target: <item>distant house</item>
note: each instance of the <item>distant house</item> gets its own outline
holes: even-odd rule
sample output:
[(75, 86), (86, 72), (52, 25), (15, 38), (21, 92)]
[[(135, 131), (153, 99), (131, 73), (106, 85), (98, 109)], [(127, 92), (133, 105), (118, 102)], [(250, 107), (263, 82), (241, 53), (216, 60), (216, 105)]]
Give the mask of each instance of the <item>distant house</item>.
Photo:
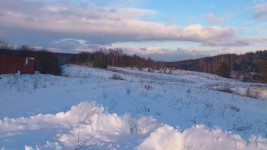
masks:
[(36, 64), (37, 64), (35, 59), (33, 58), (24, 57), (14, 56), (6, 56), (0, 55), (0, 74), (17, 74), (15, 73), (22, 74), (34, 74), (36, 70)]

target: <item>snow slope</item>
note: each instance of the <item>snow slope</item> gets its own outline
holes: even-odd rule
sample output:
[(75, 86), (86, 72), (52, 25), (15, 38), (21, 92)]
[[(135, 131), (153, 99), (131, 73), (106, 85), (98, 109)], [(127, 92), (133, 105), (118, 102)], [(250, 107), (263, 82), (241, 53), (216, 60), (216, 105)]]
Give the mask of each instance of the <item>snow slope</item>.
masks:
[[(259, 94), (257, 99), (249, 97), (236, 89), (247, 89), (251, 87), (258, 87), (266, 91), (266, 85), (260, 84), (245, 83), (208, 74), (176, 70), (170, 74), (150, 73), (127, 69), (111, 67), (107, 70), (71, 65), (63, 66), (64, 77), (37, 74), (33, 75), (1, 75), (0, 84), (0, 149), (129, 149), (229, 149), (267, 149), (267, 102), (263, 92)], [(233, 92), (229, 93), (218, 91), (225, 86), (229, 87)], [(115, 73), (121, 80), (114, 79)]]

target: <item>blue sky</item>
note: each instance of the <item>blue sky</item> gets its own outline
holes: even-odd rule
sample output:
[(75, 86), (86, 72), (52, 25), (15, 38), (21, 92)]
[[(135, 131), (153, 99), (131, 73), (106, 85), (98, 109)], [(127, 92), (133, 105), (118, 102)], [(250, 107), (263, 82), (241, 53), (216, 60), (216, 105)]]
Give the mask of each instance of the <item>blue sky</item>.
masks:
[(267, 49), (267, 1), (263, 0), (218, 0), (220, 1), (208, 0), (203, 1), (195, 0), (180, 1), (174, 0), (165, 1), (163, 0), (108, 0), (12, 0), (0, 0), (0, 39), (6, 40), (16, 46), (23, 44), (28, 44), (37, 47), (46, 48), (52, 51), (70, 52), (93, 51), (103, 48), (122, 48), (126, 54), (137, 54), (146, 57), (150, 57), (157, 60), (173, 61), (178, 60), (190, 59), (226, 53), (242, 53), (259, 50)]

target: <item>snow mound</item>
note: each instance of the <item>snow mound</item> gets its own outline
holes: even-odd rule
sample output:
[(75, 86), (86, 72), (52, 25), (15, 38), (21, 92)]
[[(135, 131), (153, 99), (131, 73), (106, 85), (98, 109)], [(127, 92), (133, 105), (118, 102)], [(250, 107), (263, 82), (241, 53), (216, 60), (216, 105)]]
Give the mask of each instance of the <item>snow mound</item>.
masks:
[(0, 121), (0, 141), (6, 141), (11, 140), (11, 144), (0, 142), (0, 144), (7, 148), (14, 148), (12, 144), (12, 140), (19, 140), (20, 135), (26, 135), (33, 137), (36, 133), (43, 135), (47, 134), (47, 132), (53, 132), (55, 136), (45, 137), (37, 142), (33, 142), (33, 139), (29, 138), (17, 148), (34, 149), (33, 147), (40, 149), (84, 149), (88, 148), (97, 149), (136, 149), (140, 150), (144, 149), (163, 150), (182, 149), (258, 149), (267, 149), (267, 139), (256, 137), (251, 137), (249, 141), (245, 141), (238, 135), (223, 131), (219, 128), (213, 129), (209, 129), (202, 125), (197, 125), (182, 131), (169, 125), (159, 123), (151, 117), (132, 118), (129, 114), (120, 115), (107, 113), (103, 107), (99, 106), (94, 102), (82, 102), (76, 106), (72, 106), (70, 110), (66, 112), (60, 112), (56, 114), (40, 114), (29, 117), (11, 118), (5, 118)]
[(243, 140), (239, 135), (232, 134), (229, 132), (224, 132), (219, 129), (214, 129), (212, 130), (208, 129), (203, 125), (197, 125), (191, 128), (189, 128), (182, 132), (168, 125), (164, 125), (164, 126), (157, 129), (147, 138), (143, 141), (138, 148), (138, 150), (144, 149), (149, 150), (178, 149), (176, 150), (190, 149), (211, 150), (218, 149), (216, 150), (223, 149), (221, 150), (228, 149), (266, 149), (266, 139), (261, 138), (257, 139), (253, 136), (248, 143)]

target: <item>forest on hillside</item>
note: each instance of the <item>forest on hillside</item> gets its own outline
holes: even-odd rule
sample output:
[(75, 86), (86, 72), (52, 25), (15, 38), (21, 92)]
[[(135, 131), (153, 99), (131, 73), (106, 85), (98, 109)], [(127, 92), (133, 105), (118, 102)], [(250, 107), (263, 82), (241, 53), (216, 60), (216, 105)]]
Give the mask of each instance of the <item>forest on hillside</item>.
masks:
[(210, 73), (219, 75), (224, 77), (233, 78), (245, 81), (267, 82), (267, 50), (262, 51), (252, 52), (251, 52), (239, 55), (235, 54), (228, 54), (220, 55), (212, 57), (200, 58), (202, 59), (189, 60), (173, 62), (165, 62), (165, 66), (167, 67), (186, 70)]
[(26, 45), (22, 45), (16, 48), (12, 46), (7, 42), (0, 40), (0, 55), (6, 55), (26, 57), (33, 57), (38, 61), (37, 70), (41, 73), (45, 73), (57, 75), (60, 75), (60, 66), (66, 64), (74, 64), (90, 66), (101, 68), (106, 68), (109, 66), (124, 67), (147, 68), (151, 68), (151, 70), (158, 70), (163, 68), (176, 69), (180, 69), (192, 71), (204, 72), (218, 75), (229, 78), (252, 82), (267, 82), (267, 50), (247, 53), (239, 55), (235, 54), (228, 54), (220, 55), (212, 57), (207, 57), (199, 59), (173, 62), (165, 62), (155, 61), (150, 58), (143, 58), (139, 56), (135, 55), (130, 56), (124, 53), (122, 49), (102, 49), (98, 51), (92, 52), (81, 52), (77, 54), (69, 53), (61, 53), (51, 52), (46, 49), (37, 49), (31, 46)]

